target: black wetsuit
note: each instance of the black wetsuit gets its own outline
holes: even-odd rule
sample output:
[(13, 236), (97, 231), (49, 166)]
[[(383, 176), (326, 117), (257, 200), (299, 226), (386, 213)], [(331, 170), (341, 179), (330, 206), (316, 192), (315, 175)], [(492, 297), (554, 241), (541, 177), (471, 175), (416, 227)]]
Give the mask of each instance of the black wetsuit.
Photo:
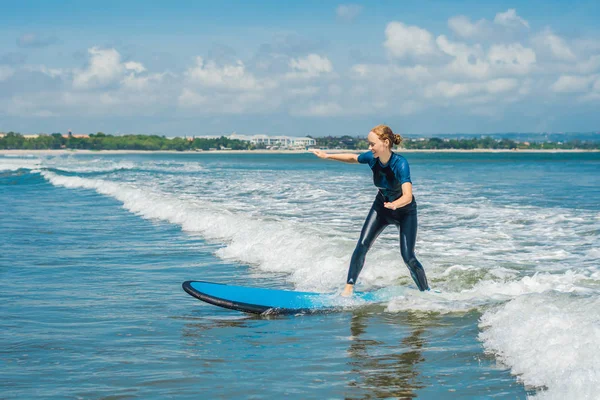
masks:
[(352, 256), (347, 280), (347, 284), (355, 284), (359, 274), (363, 267), (366, 254), (375, 240), (388, 224), (398, 226), (400, 237), (400, 248), (402, 257), (408, 268), (413, 279), (421, 292), (429, 289), (424, 269), (416, 257), (414, 251), (417, 232), (417, 206), (414, 196), (411, 203), (395, 210), (384, 208), (384, 202), (392, 202), (402, 196), (402, 183), (411, 182), (409, 165), (406, 159), (400, 155), (393, 152), (387, 164), (382, 164), (371, 151), (360, 154), (358, 158), (359, 163), (368, 163), (373, 172), (374, 183), (379, 191), (363, 226), (359, 240)]

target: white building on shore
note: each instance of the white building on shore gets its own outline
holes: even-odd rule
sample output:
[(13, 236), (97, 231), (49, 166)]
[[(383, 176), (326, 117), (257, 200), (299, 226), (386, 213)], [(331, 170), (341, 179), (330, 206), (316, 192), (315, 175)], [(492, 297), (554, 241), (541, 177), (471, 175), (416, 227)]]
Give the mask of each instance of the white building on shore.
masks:
[[(233, 132), (231, 135), (222, 135), (231, 140), (238, 140), (248, 142), (258, 146), (264, 146), (268, 148), (302, 149), (316, 145), (316, 140), (312, 138), (306, 137), (273, 136), (269, 136), (264, 134), (251, 135), (241, 135)], [(201, 138), (215, 139), (222, 136), (202, 136)]]

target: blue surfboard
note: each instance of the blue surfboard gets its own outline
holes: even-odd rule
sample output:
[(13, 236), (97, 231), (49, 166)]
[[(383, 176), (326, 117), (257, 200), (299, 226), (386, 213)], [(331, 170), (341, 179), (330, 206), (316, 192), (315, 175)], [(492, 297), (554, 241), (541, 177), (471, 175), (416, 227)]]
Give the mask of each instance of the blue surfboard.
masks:
[(230, 285), (201, 281), (187, 281), (182, 284), (183, 289), (192, 296), (207, 303), (226, 308), (254, 314), (293, 314), (326, 311), (381, 301), (376, 292), (355, 293), (352, 297), (343, 297), (338, 294), (329, 294), (270, 289)]

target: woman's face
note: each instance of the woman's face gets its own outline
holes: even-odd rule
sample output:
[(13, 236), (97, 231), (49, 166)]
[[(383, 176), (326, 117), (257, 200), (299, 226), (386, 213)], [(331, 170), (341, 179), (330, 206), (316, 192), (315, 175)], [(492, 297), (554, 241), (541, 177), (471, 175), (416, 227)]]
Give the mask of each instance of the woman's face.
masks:
[(381, 155), (385, 154), (390, 151), (389, 148), (387, 139), (382, 141), (374, 132), (370, 132), (367, 138), (369, 145), (369, 150), (371, 150), (375, 158), (379, 158)]

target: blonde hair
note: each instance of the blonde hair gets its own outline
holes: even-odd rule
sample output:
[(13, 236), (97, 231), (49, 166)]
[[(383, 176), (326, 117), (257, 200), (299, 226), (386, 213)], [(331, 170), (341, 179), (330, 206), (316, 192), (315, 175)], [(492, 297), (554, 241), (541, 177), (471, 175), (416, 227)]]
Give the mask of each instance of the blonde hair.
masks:
[(386, 125), (378, 125), (372, 129), (371, 128), (371, 132), (375, 133), (379, 138), (379, 139), (383, 141), (387, 139), (389, 142), (389, 146), (390, 150), (394, 145), (400, 145), (404, 139), (398, 134), (394, 134), (391, 128)]

